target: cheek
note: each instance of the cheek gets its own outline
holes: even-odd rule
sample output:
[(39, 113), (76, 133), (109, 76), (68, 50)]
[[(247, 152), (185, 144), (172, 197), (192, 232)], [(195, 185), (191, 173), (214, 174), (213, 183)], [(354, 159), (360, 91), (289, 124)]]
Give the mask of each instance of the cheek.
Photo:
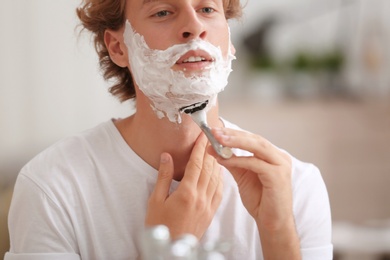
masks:
[(219, 45), (216, 46), (220, 46), (222, 53), (224, 57), (227, 57), (229, 53), (229, 49), (230, 51), (230, 53), (234, 55), (235, 51), (235, 49), (233, 45), (231, 44), (229, 35), (227, 35), (222, 42), (221, 40), (219, 44)]
[[(140, 22), (139, 19), (128, 19), (129, 22), (136, 35), (143, 37), (147, 45), (150, 49), (161, 50), (163, 50), (169, 47), (169, 41), (172, 41), (172, 37), (169, 35), (167, 35), (168, 29), (163, 26), (159, 26), (157, 25), (153, 26)], [(134, 17), (138, 17), (135, 14)]]
[(163, 32), (167, 30), (150, 30), (148, 33), (144, 34), (140, 33), (144, 38), (146, 43), (150, 49), (157, 50), (163, 50), (167, 49), (173, 45), (174, 44), (171, 39), (174, 39)]
[(218, 44), (216, 44), (216, 46), (220, 46), (222, 53), (224, 56), (225, 58), (228, 54), (230, 48), (232, 54), (236, 53), (235, 52), (235, 49), (231, 43), (230, 38), (230, 31), (227, 23), (226, 23), (219, 27), (219, 32), (222, 32), (215, 35), (218, 35)]

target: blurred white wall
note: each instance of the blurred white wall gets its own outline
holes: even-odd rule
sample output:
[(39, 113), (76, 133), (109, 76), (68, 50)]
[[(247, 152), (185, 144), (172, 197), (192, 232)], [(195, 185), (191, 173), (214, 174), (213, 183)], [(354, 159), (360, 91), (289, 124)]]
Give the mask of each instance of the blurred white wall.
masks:
[(114, 117), (121, 117), (131, 113), (133, 107), (129, 104), (120, 105), (119, 101), (109, 95), (107, 90), (108, 86), (103, 80), (98, 69), (98, 60), (88, 34), (78, 34), (75, 10), (80, 1), (76, 0), (2, 0), (0, 11), (0, 29), (1, 33), (0, 52), (0, 161), (1, 168), (29, 159), (33, 155), (55, 141), (65, 136), (93, 126), (102, 121)]

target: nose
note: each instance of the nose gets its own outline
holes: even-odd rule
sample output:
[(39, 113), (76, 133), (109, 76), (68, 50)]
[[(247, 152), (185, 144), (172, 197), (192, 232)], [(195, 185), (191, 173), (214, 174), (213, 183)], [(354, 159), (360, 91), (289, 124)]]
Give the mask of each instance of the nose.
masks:
[(186, 12), (183, 12), (181, 16), (181, 27), (179, 31), (179, 36), (182, 40), (186, 41), (194, 39), (200, 37), (198, 38), (204, 39), (206, 36), (206, 32), (204, 24), (200, 18), (199, 19), (198, 14), (195, 9), (191, 9)]

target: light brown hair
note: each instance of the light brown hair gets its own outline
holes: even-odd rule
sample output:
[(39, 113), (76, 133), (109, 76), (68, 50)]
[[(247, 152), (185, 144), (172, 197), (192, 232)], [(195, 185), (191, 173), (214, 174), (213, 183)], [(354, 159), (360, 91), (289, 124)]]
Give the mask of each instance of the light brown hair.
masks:
[[(114, 85), (109, 88), (110, 93), (118, 97), (121, 102), (135, 97), (135, 92), (133, 80), (129, 69), (120, 67), (111, 60), (107, 49), (104, 42), (104, 34), (107, 29), (114, 30), (119, 30), (124, 24), (126, 19), (125, 14), (126, 0), (82, 0), (81, 4), (76, 10), (77, 15), (79, 18), (83, 27), (92, 33), (95, 47), (99, 58), (99, 63), (105, 80), (115, 79)], [(226, 19), (240, 18), (242, 10), (240, 3), (240, 0), (223, 0), (223, 4), (225, 12)]]

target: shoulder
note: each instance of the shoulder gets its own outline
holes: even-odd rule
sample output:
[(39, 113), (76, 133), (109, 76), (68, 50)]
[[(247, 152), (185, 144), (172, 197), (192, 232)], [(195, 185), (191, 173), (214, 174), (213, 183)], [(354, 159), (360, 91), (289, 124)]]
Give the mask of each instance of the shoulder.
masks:
[(110, 145), (112, 138), (110, 122), (108, 121), (93, 128), (72, 136), (64, 138), (44, 150), (37, 155), (22, 168), (19, 175), (24, 177), (30, 180), (38, 186), (42, 183), (49, 184), (60, 184), (73, 178), (77, 174), (85, 172), (92, 167), (96, 166), (95, 158), (102, 157), (104, 152)]
[(46, 163), (51, 163), (54, 161), (48, 160), (56, 158), (67, 160), (71, 159), (72, 157), (77, 158), (76, 154), (77, 155), (87, 150), (91, 147), (99, 146), (108, 141), (109, 137), (108, 131), (109, 127), (109, 122), (105, 122), (95, 127), (77, 134), (64, 138), (57, 142), (53, 144), (41, 152), (30, 161), (26, 166), (29, 167), (39, 164), (42, 160), (46, 160)]
[(292, 179), (293, 197), (293, 208), (297, 231), (300, 237), (301, 243), (301, 251), (304, 258), (310, 259), (321, 256), (321, 259), (331, 259), (332, 252), (331, 233), (332, 226), (331, 221), (331, 215), (330, 204), (327, 189), (322, 177), (319, 169), (313, 164), (303, 162), (293, 157)]
[(294, 197), (295, 200), (300, 200), (305, 198), (308, 194), (315, 192), (319, 196), (323, 196), (327, 201), (328, 196), (325, 184), (322, 177), (321, 173), (318, 167), (314, 164), (301, 161), (291, 155), (292, 161), (292, 181)]

